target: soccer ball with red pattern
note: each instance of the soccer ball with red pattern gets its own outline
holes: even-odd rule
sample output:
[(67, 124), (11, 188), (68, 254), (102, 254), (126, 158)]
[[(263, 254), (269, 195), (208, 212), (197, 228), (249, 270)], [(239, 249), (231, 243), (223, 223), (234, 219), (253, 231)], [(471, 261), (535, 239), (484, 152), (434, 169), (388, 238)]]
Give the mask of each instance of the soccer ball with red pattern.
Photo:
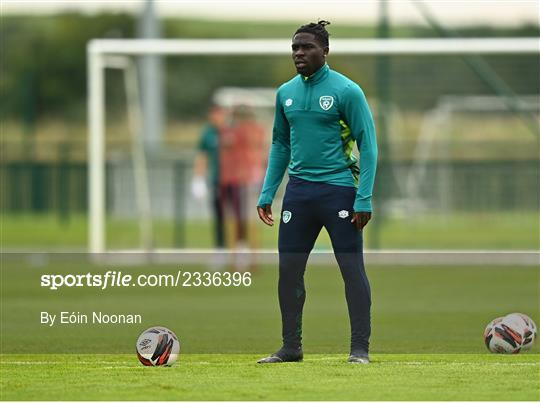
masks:
[(164, 327), (153, 327), (144, 331), (139, 337), (136, 344), (137, 355), (140, 362), (146, 366), (170, 366), (177, 360), (180, 350), (180, 344), (176, 335), (170, 330)]
[(484, 332), (484, 340), (487, 347), (490, 351), (496, 353), (517, 354), (523, 349), (529, 349), (532, 345), (536, 337), (536, 326), (532, 320), (524, 314), (512, 313), (504, 317), (500, 317), (493, 320), (488, 324)]
[(522, 350), (527, 350), (531, 349), (535, 342), (537, 337), (537, 327), (534, 321), (530, 317), (522, 313), (512, 314), (513, 315), (518, 315), (524, 322), (526, 327), (524, 334), (524, 339), (522, 343)]

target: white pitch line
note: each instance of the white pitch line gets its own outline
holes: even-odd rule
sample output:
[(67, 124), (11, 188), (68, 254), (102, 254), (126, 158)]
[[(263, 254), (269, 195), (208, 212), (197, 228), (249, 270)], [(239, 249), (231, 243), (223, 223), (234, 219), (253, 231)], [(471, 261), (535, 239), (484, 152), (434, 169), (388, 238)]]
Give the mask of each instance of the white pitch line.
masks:
[(24, 365), (39, 365), (62, 364), (82, 364), (86, 365), (99, 364), (106, 364), (113, 365), (117, 362), (103, 361), (1, 361), (1, 364)]
[(442, 364), (449, 365), (473, 365), (477, 364), (488, 365), (492, 365), (515, 366), (540, 366), (540, 362), (536, 363), (532, 362), (533, 363), (515, 363), (493, 362), (429, 362), (425, 361), (425, 362), (419, 361), (421, 362), (377, 362), (380, 363), (390, 364), (405, 365), (417, 366), (424, 365), (438, 365)]
[(124, 369), (138, 369), (142, 367), (140, 366), (108, 366), (104, 367), (101, 367), (101, 369), (113, 370)]
[[(99, 369), (112, 369), (116, 370), (121, 369), (138, 369), (143, 368), (143, 366), (136, 364), (130, 366), (122, 365), (115, 365), (115, 363), (90, 362), (89, 362), (78, 362), (75, 364), (90, 365), (96, 364)], [(27, 366), (34, 365), (54, 365), (69, 364), (73, 365), (73, 363), (61, 362), (6, 362), (1, 364), (10, 365), (17, 365), (24, 366), (29, 365)]]
[[(491, 365), (514, 366), (531, 366), (533, 367), (540, 366), (540, 362), (472, 362), (471, 361), (465, 362), (451, 361), (453, 362), (435, 361), (373, 361), (374, 364), (403, 365), (469, 365), (474, 364)], [(132, 366), (124, 365), (115, 365), (116, 361), (29, 361), (2, 361), (1, 364), (8, 365), (43, 365), (60, 364), (107, 365), (104, 369), (141, 368), (136, 362)], [(324, 361), (347, 362), (342, 358), (310, 358), (303, 361), (307, 362)], [(202, 365), (209, 365), (213, 363), (205, 361), (192, 361), (190, 362), (180, 362), (176, 365), (191, 365), (195, 364)]]
[[(409, 366), (473, 366), (479, 364), (483, 366), (492, 366), (515, 367), (540, 367), (540, 363), (494, 363), (476, 362), (478, 363), (470, 362), (454, 362), (450, 363), (442, 362), (422, 362), (416, 363), (394, 362), (375, 361), (371, 361), (371, 365), (377, 365)], [(328, 362), (332, 362), (332, 360), (317, 360), (304, 360), (304, 362), (324, 361)], [(342, 363), (347, 363), (346, 360), (338, 360), (344, 362)]]

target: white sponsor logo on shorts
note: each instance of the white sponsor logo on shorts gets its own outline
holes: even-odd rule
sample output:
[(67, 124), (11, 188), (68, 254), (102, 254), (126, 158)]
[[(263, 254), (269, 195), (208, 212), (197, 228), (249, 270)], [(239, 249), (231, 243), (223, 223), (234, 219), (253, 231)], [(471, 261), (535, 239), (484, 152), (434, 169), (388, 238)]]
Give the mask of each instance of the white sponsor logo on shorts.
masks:
[(338, 216), (341, 218), (347, 218), (349, 216), (349, 212), (346, 210), (342, 210), (338, 212)]

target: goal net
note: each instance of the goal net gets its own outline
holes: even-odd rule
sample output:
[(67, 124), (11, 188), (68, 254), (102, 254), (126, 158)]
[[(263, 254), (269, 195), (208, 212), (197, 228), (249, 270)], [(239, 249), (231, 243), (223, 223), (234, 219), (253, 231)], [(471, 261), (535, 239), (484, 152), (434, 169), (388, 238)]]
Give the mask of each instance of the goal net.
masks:
[[(366, 247), (383, 256), (385, 251), (433, 251), (451, 253), (458, 251), (512, 252), (510, 263), (523, 251), (538, 251), (539, 160), (540, 88), (538, 38), (444, 39), (332, 40), (329, 65), (361, 85), (375, 114), (380, 154), (374, 201), (374, 217), (365, 231)], [(216, 249), (212, 192), (194, 195), (192, 181), (201, 138), (211, 104), (222, 106), (230, 118), (238, 107), (247, 107), (266, 135), (261, 154), (266, 157), (271, 136), (275, 88), (294, 76), (288, 40), (94, 40), (88, 44), (89, 182), (89, 252), (128, 251), (211, 251)], [(163, 58), (163, 79), (166, 121), (161, 147), (151, 152), (145, 150), (142, 131), (137, 57), (156, 54)], [(254, 204), (260, 187), (260, 183), (251, 183), (244, 212), (248, 228), (248, 247), (259, 250), (276, 250), (277, 231), (258, 222)], [(225, 247), (234, 248), (236, 235), (234, 205), (225, 206)], [(321, 233), (315, 249), (328, 250), (331, 246), (326, 234)], [(273, 206), (274, 216), (279, 217), (282, 188)], [(530, 261), (538, 255), (525, 254), (523, 259)], [(403, 254), (390, 254), (404, 260)]]

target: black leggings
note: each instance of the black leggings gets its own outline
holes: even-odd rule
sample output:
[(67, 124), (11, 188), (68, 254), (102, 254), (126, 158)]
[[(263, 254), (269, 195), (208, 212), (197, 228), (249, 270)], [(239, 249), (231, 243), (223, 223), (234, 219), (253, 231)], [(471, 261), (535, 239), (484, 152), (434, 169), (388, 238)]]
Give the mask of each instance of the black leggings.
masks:
[(247, 231), (246, 206), (246, 200), (247, 195), (245, 187), (240, 185), (234, 185), (231, 184), (227, 185), (221, 185), (220, 190), (220, 197), (222, 205), (222, 211), (226, 211), (227, 205), (229, 205), (235, 218), (236, 238), (237, 241), (247, 241)]
[(219, 248), (225, 248), (225, 239), (224, 220), (223, 205), (220, 194), (220, 189), (218, 185), (213, 188), (212, 201), (212, 207), (214, 214), (214, 234), (215, 246)]
[(322, 227), (326, 228), (330, 236), (334, 252), (344, 283), (351, 327), (351, 350), (368, 352), (371, 329), (370, 322), (370, 310), (371, 304), (370, 287), (364, 268), (362, 246), (362, 234), (351, 222), (356, 188), (306, 181), (292, 176), (286, 188), (279, 231), (279, 283), (278, 288), (283, 330), (282, 333), (284, 346), (293, 348), (301, 346), (302, 334), (302, 312), (305, 299), (304, 274), (308, 257)]

